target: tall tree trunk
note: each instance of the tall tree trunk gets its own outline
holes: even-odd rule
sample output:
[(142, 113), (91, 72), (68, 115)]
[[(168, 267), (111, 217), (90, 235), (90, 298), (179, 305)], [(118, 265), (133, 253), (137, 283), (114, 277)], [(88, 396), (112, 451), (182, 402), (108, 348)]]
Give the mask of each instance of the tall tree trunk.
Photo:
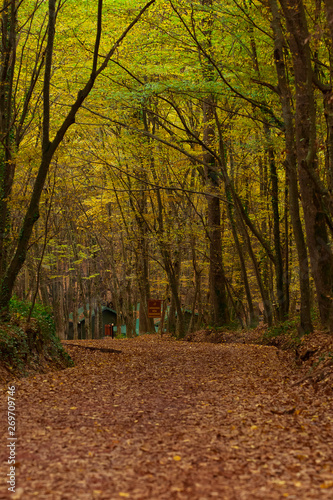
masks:
[(79, 338), (78, 323), (78, 290), (75, 290), (73, 296), (73, 339), (76, 340)]
[[(214, 196), (207, 196), (208, 235), (209, 237), (209, 288), (210, 310), (210, 321), (217, 326), (222, 326), (228, 323), (230, 319), (227, 301), (226, 282), (223, 264), (223, 259), (221, 229), (221, 218), (220, 201), (218, 197)], [(205, 163), (205, 172), (206, 184), (211, 191), (218, 191), (220, 183), (215, 156), (211, 153), (215, 150), (216, 137), (214, 125), (215, 117), (215, 109), (216, 105), (214, 96), (210, 93), (203, 101), (202, 109), (203, 115), (203, 142), (205, 146), (203, 153), (203, 159)], [(212, 35), (213, 15), (210, 8), (213, 6), (213, 0), (201, 0), (202, 5), (207, 8), (207, 13), (202, 22), (202, 29), (205, 36), (204, 46), (206, 51), (211, 52), (212, 46)], [(213, 81), (214, 77), (214, 69), (209, 61), (204, 57), (202, 67), (204, 80), (209, 81)]]
[(330, 35), (330, 85), (323, 89), (324, 93), (324, 98), (325, 114), (327, 126), (327, 153), (328, 161), (329, 183), (329, 187), (332, 194), (333, 190), (333, 4), (331, 0), (324, 0), (327, 22), (328, 27)]
[(250, 327), (254, 327), (258, 322), (258, 318), (255, 313), (252, 298), (247, 272), (245, 260), (242, 247), (238, 237), (238, 233), (234, 216), (231, 192), (227, 193), (227, 198), (229, 202), (227, 206), (227, 209), (231, 227), (234, 240), (240, 264), (242, 280), (244, 285), (245, 292), (248, 305), (248, 314), (247, 323)]
[(184, 318), (179, 291), (180, 265), (181, 261), (181, 256), (179, 252), (175, 255), (174, 259), (172, 259), (170, 250), (167, 247), (161, 248), (161, 252), (166, 273), (168, 278), (171, 295), (171, 302), (168, 317), (168, 331), (173, 333), (174, 331), (178, 337), (181, 338), (185, 335), (185, 327)]
[(317, 176), (316, 167), (316, 122), (314, 94), (312, 84), (313, 76), (309, 43), (310, 38), (307, 25), (303, 2), (302, 0), (280, 0), (289, 34), (289, 45), (292, 52), (296, 92), (296, 113), (295, 117), (296, 145), (299, 178), (307, 239), (313, 276), (316, 288), (320, 317), (323, 326), (330, 327), (332, 320), (332, 294), (333, 260), (327, 231), (325, 214), (322, 209), (321, 194), (315, 181)]
[(62, 279), (58, 278), (53, 281), (52, 286), (52, 306), (56, 328), (56, 332), (60, 339), (65, 339), (64, 311), (64, 293)]
[[(192, 260), (194, 272), (195, 286), (194, 296), (191, 309), (191, 316), (190, 321), (188, 327), (187, 333), (190, 333), (194, 331), (197, 324), (195, 310), (199, 301), (199, 310), (201, 306), (200, 302), (201, 292), (201, 283), (202, 269), (199, 269), (196, 254), (195, 239), (194, 235), (191, 235), (191, 246)], [(198, 318), (199, 320), (199, 313)]]
[(222, 259), (221, 215), (220, 210), (220, 200), (216, 197), (209, 197), (207, 204), (209, 240), (209, 285), (211, 312), (210, 313), (212, 323), (216, 326), (222, 326), (228, 323), (230, 319), (227, 302), (225, 274)]
[[(147, 210), (146, 193), (143, 189), (139, 199), (135, 199), (137, 203), (134, 207), (134, 196), (130, 199), (137, 223), (138, 227), (138, 235), (135, 255), (136, 259), (136, 270), (140, 295), (139, 322), (139, 332), (140, 334), (148, 332), (153, 333), (155, 332), (154, 322), (153, 318), (148, 318), (148, 300), (150, 296), (149, 269), (148, 246), (148, 229), (145, 219), (145, 215)], [(146, 177), (145, 172), (143, 175)]]
[(264, 317), (265, 321), (269, 327), (272, 326), (273, 322), (272, 305), (269, 297), (269, 293), (265, 285), (261, 275), (259, 265), (256, 257), (252, 247), (251, 241), (244, 222), (240, 213), (238, 209), (238, 215), (239, 223), (249, 255), (252, 261), (256, 277), (262, 300), (264, 308)]
[(280, 98), (285, 127), (286, 159), (286, 168), (289, 191), (290, 215), (294, 234), (299, 266), (299, 277), (301, 300), (300, 321), (299, 330), (300, 334), (312, 331), (310, 291), (308, 255), (300, 215), (298, 198), (297, 163), (295, 139), (295, 132), (292, 107), (291, 102), (291, 93), (287, 78), (287, 74), (284, 61), (284, 48), (286, 45), (281, 26), (277, 0), (269, 0), (270, 7), (272, 15), (272, 26), (274, 34), (274, 59), (277, 73), (280, 92)]
[[(270, 126), (263, 115), (265, 144), (265, 150), (270, 173), (271, 189), (271, 201), (273, 220), (273, 229), (274, 251), (275, 257), (274, 262), (275, 268), (277, 303), (277, 316), (279, 320), (285, 319), (288, 313), (288, 303), (285, 296), (285, 277), (283, 265), (283, 259), (281, 245), (279, 207), (279, 190), (277, 170), (276, 166), (274, 149), (271, 136)], [(256, 42), (253, 31), (253, 26), (250, 24), (249, 29), (251, 44), (253, 65), (257, 74), (258, 79), (261, 80), (261, 76), (257, 53)], [(261, 100), (267, 106), (265, 97), (262, 93)], [(272, 299), (274, 296), (274, 289), (272, 285)]]
[[(94, 305), (92, 301), (92, 284), (91, 279), (86, 280), (87, 298), (87, 304), (88, 306), (86, 310), (85, 307), (85, 302), (84, 305), (85, 321), (85, 325), (86, 339), (92, 339), (93, 337), (92, 326), (92, 317), (93, 307)], [(88, 264), (88, 275), (90, 275), (90, 267)]]
[(177, 315), (176, 326), (176, 335), (181, 338), (185, 335), (185, 329), (184, 318), (179, 292), (179, 279), (180, 261), (181, 257), (179, 252), (176, 252), (175, 258), (172, 260), (170, 245), (165, 240), (163, 214), (163, 209), (161, 195), (159, 190), (157, 190), (158, 210), (158, 224), (159, 244), (164, 266), (169, 283), (171, 295), (171, 306), (173, 302), (175, 310), (173, 313), (172, 311), (172, 307), (170, 307), (168, 319), (168, 327), (170, 327), (169, 318), (174, 318), (174, 313), (176, 310)]
[[(250, 286), (249, 282), (244, 253), (238, 234), (238, 230), (236, 221), (235, 216), (235, 209), (232, 194), (229, 189), (226, 189), (226, 194), (228, 203), (227, 208), (228, 213), (232, 230), (232, 232), (240, 262), (242, 279), (244, 284), (245, 293), (248, 305), (248, 313), (247, 322), (248, 326), (253, 327), (257, 325), (258, 321), (258, 316), (254, 308)], [(230, 180), (234, 185), (234, 162), (231, 147), (229, 152), (230, 160)], [(223, 153), (221, 157), (225, 158)], [(226, 164), (224, 168), (226, 169)]]
[(15, 168), (15, 163), (13, 160), (13, 150), (14, 146), (12, 120), (12, 110), (13, 104), (12, 100), (13, 82), (16, 54), (16, 34), (17, 12), (15, 0), (3, 0), (1, 12), (1, 30), (0, 41), (1, 45), (0, 56), (0, 136), (1, 140), (0, 145), (0, 283), (3, 278), (7, 267), (8, 255), (8, 246), (10, 226), (9, 200), (12, 190)]
[(285, 299), (287, 303), (286, 306), (286, 310), (289, 311), (290, 305), (290, 285), (291, 281), (290, 264), (290, 245), (289, 236), (290, 232), (289, 215), (289, 195), (287, 174), (285, 178), (284, 201), (284, 213), (283, 217), (284, 223), (284, 246), (283, 251), (285, 266), (285, 281), (284, 279), (285, 287)]
[(260, 233), (255, 228), (251, 222), (235, 189), (232, 181), (227, 170), (224, 148), (224, 143), (221, 128), (218, 126), (220, 151), (219, 160), (219, 164), (224, 181), (226, 193), (229, 197), (229, 202), (233, 201), (235, 210), (235, 214), (238, 219), (241, 232), (243, 234), (245, 243), (247, 247), (248, 252), (253, 264), (258, 285), (264, 306), (264, 316), (268, 326), (271, 326), (273, 320), (271, 303), (268, 291), (262, 279), (258, 262), (253, 250), (250, 238), (247, 231), (246, 226), (248, 226), (256, 237), (262, 244), (268, 255), (271, 261), (275, 264), (275, 258), (271, 250)]
[(278, 304), (277, 311), (278, 319), (281, 321), (285, 320), (288, 314), (288, 304), (285, 295), (285, 279), (283, 261), (281, 244), (280, 229), (279, 200), (278, 178), (273, 145), (271, 143), (269, 130), (266, 127), (266, 137), (268, 140), (268, 158), (270, 170), (271, 188), (271, 199), (273, 218), (273, 235), (276, 260), (275, 266), (276, 280), (277, 304)]
[(104, 335), (103, 328), (103, 313), (101, 299), (100, 295), (98, 295), (97, 300), (96, 315), (95, 338), (101, 339)]

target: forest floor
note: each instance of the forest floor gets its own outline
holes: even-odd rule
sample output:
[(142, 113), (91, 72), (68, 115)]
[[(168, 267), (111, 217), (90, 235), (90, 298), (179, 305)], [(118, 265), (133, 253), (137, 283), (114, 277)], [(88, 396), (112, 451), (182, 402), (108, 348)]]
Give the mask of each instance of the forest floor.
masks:
[[(16, 493), (8, 492), (8, 442), (6, 385), (2, 385), (1, 415), (0, 490), (0, 499), (97, 500), (117, 500), (123, 498), (138, 500), (194, 500), (215, 499), (220, 500), (333, 499), (333, 390), (331, 365), (319, 354), (310, 374), (307, 359), (313, 357), (313, 343), (305, 346), (298, 356), (303, 359), (300, 367), (296, 367), (293, 356), (275, 347), (254, 344), (250, 334), (226, 339), (222, 344), (203, 342), (180, 342), (166, 336), (146, 335), (133, 339), (66, 342), (66, 349), (75, 361), (75, 367), (41, 374), (14, 381), (16, 410)], [(78, 347), (73, 344), (104, 348), (104, 351)], [(331, 347), (332, 337), (328, 335), (326, 354)], [(109, 348), (122, 352), (107, 352)]]

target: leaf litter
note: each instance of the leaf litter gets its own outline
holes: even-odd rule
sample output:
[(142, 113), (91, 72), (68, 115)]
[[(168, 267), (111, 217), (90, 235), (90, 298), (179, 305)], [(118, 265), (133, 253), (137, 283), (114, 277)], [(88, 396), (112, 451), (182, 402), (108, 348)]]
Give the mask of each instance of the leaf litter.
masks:
[[(6, 482), (9, 470), (6, 447), (1, 448), (1, 468), (0, 499), (25, 500), (36, 499), (65, 500), (74, 498), (79, 500), (128, 498), (133, 500), (212, 499), (234, 500), (271, 499), (333, 499), (333, 409), (332, 389), (317, 393), (312, 384), (296, 382), (299, 378), (289, 361), (275, 347), (237, 343), (221, 344), (178, 342), (152, 335), (145, 335), (135, 339), (82, 341), (71, 342), (102, 349), (82, 349), (66, 341), (66, 349), (75, 361), (75, 367), (15, 381), (17, 417), (16, 493), (8, 492)], [(2, 422), (6, 421), (7, 402), (6, 387), (2, 387)], [(7, 443), (7, 429), (5, 424), (2, 428), (2, 443)], [(108, 349), (116, 349), (122, 353), (104, 352)]]

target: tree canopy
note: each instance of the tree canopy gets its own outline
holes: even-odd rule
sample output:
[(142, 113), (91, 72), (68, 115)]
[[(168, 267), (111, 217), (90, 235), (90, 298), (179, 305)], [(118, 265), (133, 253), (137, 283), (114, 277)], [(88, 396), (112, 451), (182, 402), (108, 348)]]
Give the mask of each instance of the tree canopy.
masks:
[[(67, 336), (70, 312), (74, 315), (74, 336), (78, 336), (76, 311), (83, 306), (88, 338), (102, 336), (101, 306), (109, 303), (118, 313), (118, 327), (124, 321), (128, 336), (134, 335), (137, 313), (141, 331), (154, 331), (154, 326), (146, 311), (148, 298), (162, 298), (169, 307), (166, 328), (180, 336), (204, 323), (220, 327), (230, 324), (255, 325), (261, 313), (269, 326), (299, 312), (299, 335), (312, 331), (313, 316), (316, 312), (323, 327), (333, 329), (332, 287), (333, 283), (332, 229), (333, 143), (333, 106), (332, 77), (333, 11), (330, 0), (194, 0), (111, 1), (81, 2), (74, 0), (3, 0), (1, 9), (0, 110), (0, 306), (2, 318), (8, 318), (8, 304), (12, 294), (53, 305), (58, 332)], [(99, 319), (91, 331), (91, 319), (94, 310)]]

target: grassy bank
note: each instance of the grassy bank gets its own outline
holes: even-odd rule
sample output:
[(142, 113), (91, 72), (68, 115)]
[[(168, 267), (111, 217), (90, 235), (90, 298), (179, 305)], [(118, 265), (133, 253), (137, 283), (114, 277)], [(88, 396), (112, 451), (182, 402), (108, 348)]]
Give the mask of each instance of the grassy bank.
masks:
[(31, 303), (20, 301), (14, 298), (11, 302), (11, 318), (10, 322), (0, 323), (0, 382), (4, 383), (13, 378), (22, 376), (26, 376), (30, 373), (35, 371), (42, 372), (51, 369), (59, 369), (72, 366), (73, 362), (63, 348), (60, 341), (55, 332), (55, 326), (51, 311), (40, 304), (36, 304), (31, 315), (30, 322), (27, 321), (29, 314)]

